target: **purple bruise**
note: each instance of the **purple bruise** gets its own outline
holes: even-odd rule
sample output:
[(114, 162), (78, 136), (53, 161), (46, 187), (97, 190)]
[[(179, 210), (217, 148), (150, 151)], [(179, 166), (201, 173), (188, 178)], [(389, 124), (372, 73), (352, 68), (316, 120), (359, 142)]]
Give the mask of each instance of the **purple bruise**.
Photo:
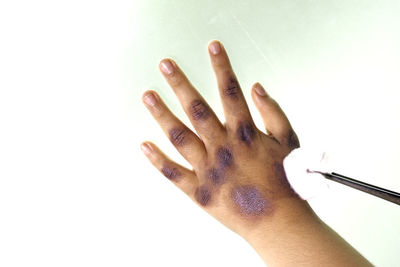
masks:
[(195, 100), (191, 103), (190, 108), (190, 110), (194, 119), (197, 120), (204, 120), (208, 118), (211, 114), (211, 113), (207, 105), (201, 100)]
[(169, 132), (171, 142), (176, 146), (181, 146), (185, 144), (186, 142), (186, 133), (185, 129), (177, 128), (173, 128), (175, 129), (171, 129)]
[(220, 147), (217, 152), (217, 156), (219, 164), (222, 168), (228, 167), (232, 165), (233, 163), (233, 156), (231, 150), (225, 147)]
[(300, 143), (298, 138), (296, 134), (293, 130), (291, 130), (288, 137), (288, 144), (289, 148), (293, 149), (298, 148), (300, 147)]
[(211, 193), (207, 186), (203, 185), (196, 189), (195, 196), (196, 200), (201, 204), (199, 205), (205, 206), (208, 204), (211, 199)]
[(248, 123), (241, 123), (237, 130), (237, 135), (239, 139), (240, 140), (248, 145), (250, 145), (256, 134), (256, 132), (254, 128), (251, 123), (247, 122)]
[(175, 168), (168, 166), (164, 166), (161, 170), (161, 171), (164, 175), (166, 177), (171, 180), (176, 178), (180, 176), (181, 176), (181, 174), (177, 168)]
[(224, 91), (227, 96), (233, 99), (238, 99), (239, 95), (241, 90), (238, 82), (236, 78), (232, 76), (230, 77), (229, 78), (228, 85), (227, 85), (225, 90)]
[(235, 187), (232, 191), (231, 195), (234, 202), (240, 209), (243, 214), (253, 216), (261, 215), (267, 208), (267, 202), (256, 187), (250, 185), (241, 186)]

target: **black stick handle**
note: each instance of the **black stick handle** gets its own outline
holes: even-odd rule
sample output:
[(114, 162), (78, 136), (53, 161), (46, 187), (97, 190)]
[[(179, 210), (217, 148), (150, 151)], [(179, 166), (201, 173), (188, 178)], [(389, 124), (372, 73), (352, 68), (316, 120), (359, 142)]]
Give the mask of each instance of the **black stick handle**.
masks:
[(344, 176), (343, 175), (332, 172), (333, 173), (320, 173), (323, 175), (328, 179), (348, 186), (381, 198), (394, 203), (400, 205), (400, 193), (399, 193), (379, 187), (366, 183)]

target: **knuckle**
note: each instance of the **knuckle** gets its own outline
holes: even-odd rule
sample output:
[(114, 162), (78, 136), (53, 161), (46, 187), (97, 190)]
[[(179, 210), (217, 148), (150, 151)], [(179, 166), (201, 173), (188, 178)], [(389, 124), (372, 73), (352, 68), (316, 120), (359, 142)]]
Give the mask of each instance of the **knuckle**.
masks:
[(170, 166), (171, 165), (164, 164), (164, 165), (161, 170), (164, 176), (171, 180), (173, 180), (180, 177), (182, 175), (178, 168)]
[(196, 189), (195, 194), (194, 196), (197, 202), (202, 206), (206, 206), (210, 203), (211, 199), (211, 191), (206, 185), (202, 185)]
[(239, 97), (241, 89), (237, 80), (234, 76), (230, 75), (228, 78), (226, 86), (224, 88), (224, 94), (229, 97), (233, 99), (237, 99)]
[(204, 120), (208, 118), (210, 114), (210, 111), (208, 106), (203, 101), (199, 100), (195, 100), (191, 103), (190, 108), (190, 112), (192, 116), (195, 120)]
[(181, 146), (187, 143), (187, 130), (183, 128), (174, 128), (169, 131), (170, 141), (176, 146)]
[(250, 145), (254, 139), (256, 135), (256, 131), (252, 123), (248, 122), (241, 122), (236, 132), (238, 139), (243, 142), (247, 145)]

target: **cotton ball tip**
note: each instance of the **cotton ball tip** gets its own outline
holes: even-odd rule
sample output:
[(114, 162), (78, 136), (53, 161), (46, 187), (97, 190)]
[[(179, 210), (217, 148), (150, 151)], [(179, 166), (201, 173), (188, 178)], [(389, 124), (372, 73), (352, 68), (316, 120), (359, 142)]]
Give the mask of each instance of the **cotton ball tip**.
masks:
[(299, 148), (292, 151), (284, 160), (284, 167), (288, 180), (295, 191), (305, 200), (309, 200), (323, 194), (328, 188), (328, 182), (318, 173), (323, 172), (329, 172), (329, 154), (325, 151), (302, 148)]

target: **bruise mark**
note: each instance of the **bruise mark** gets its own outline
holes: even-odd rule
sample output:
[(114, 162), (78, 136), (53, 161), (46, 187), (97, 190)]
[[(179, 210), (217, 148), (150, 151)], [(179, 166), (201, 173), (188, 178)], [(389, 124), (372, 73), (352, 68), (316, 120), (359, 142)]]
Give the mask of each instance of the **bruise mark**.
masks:
[(201, 100), (195, 100), (191, 103), (190, 107), (190, 111), (192, 115), (195, 120), (203, 120), (207, 119), (210, 115), (210, 110), (206, 103), (205, 103)]
[(241, 185), (243, 186), (238, 186), (232, 189), (231, 193), (231, 197), (235, 204), (239, 208), (241, 213), (248, 216), (259, 216), (264, 214), (269, 206), (267, 201), (256, 187), (251, 185)]
[(273, 164), (273, 168), (275, 176), (278, 182), (284, 189), (288, 189), (289, 190), (291, 194), (296, 194), (294, 190), (291, 186), (287, 178), (287, 177), (283, 164), (278, 162), (276, 162)]
[(237, 99), (239, 95), (240, 91), (241, 90), (238, 82), (236, 78), (232, 76), (230, 76), (228, 80), (228, 83), (224, 91), (225, 94), (229, 97), (234, 98), (232, 99)]
[(200, 203), (200, 205), (205, 206), (210, 202), (211, 198), (211, 191), (206, 187), (208, 186), (203, 185), (199, 187), (198, 187), (195, 192), (195, 197), (196, 201)]
[(164, 176), (171, 180), (172, 180), (181, 176), (181, 174), (177, 168), (171, 167), (165, 164), (161, 170)]
[(186, 140), (186, 133), (185, 129), (177, 128), (175, 128), (169, 131), (170, 138), (170, 141), (176, 146), (181, 146), (185, 144)]
[(212, 168), (207, 171), (207, 178), (215, 185), (220, 185), (224, 183), (225, 179), (223, 172), (221, 170), (214, 168)]
[(228, 167), (232, 165), (233, 163), (233, 155), (230, 149), (229, 149), (225, 147), (220, 147), (217, 152), (217, 156), (219, 164), (222, 168)]
[(288, 136), (288, 144), (289, 148), (294, 149), (299, 148), (300, 146), (299, 140), (295, 132), (293, 131), (295, 130), (291, 130)]
[(237, 136), (239, 139), (240, 140), (248, 145), (250, 145), (256, 134), (256, 132), (252, 124), (253, 123), (247, 122), (243, 123), (240, 123), (238, 128), (237, 131)]
[(284, 186), (290, 186), (289, 182), (288, 182), (286, 174), (284, 168), (283, 164), (279, 163), (280, 162), (276, 162), (273, 164), (273, 168), (276, 179), (278, 179), (279, 183)]

